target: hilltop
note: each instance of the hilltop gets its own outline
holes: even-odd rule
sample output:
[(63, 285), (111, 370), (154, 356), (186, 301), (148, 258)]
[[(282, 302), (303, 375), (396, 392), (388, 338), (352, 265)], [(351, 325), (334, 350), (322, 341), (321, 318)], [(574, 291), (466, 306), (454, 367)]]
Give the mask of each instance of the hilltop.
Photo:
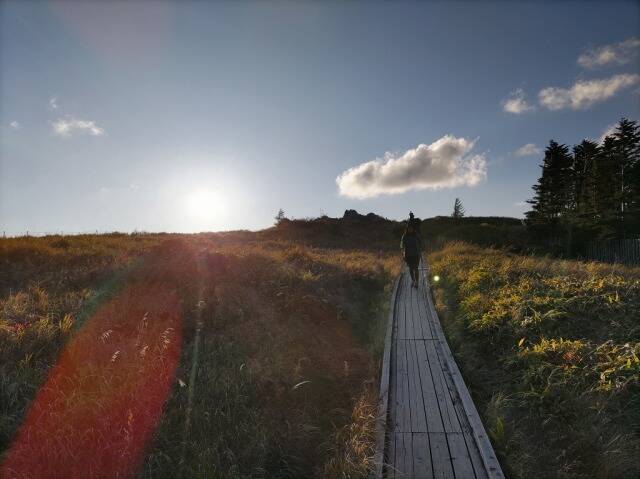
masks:
[[(273, 227), (256, 233), (256, 238), (285, 239), (331, 247), (353, 247), (367, 249), (397, 249), (400, 238), (406, 226), (406, 221), (397, 221), (388, 219), (373, 213), (361, 214), (352, 209), (346, 211), (340, 219), (326, 216), (308, 219), (284, 219)], [(532, 246), (528, 243), (526, 228), (521, 219), (505, 217), (472, 217), (454, 218), (446, 216), (437, 216), (420, 220), (422, 236), (429, 247), (434, 247), (448, 241), (459, 240), (485, 246), (509, 247), (522, 249)]]

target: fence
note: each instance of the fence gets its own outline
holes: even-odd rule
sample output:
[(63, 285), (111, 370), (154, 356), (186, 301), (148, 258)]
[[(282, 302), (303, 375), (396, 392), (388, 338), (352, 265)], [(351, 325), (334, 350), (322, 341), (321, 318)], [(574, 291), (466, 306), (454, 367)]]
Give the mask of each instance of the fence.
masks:
[(640, 239), (621, 239), (617, 240), (613, 240), (593, 241), (587, 244), (586, 251), (586, 258), (611, 263), (621, 263), (633, 265), (640, 265)]

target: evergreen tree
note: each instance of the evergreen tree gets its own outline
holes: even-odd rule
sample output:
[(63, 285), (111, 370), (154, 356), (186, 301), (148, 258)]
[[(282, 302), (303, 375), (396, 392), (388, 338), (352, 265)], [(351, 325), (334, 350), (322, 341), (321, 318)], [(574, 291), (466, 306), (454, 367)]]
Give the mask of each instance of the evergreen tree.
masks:
[(534, 230), (556, 240), (563, 238), (567, 253), (574, 246), (596, 237), (613, 238), (640, 237), (640, 126), (638, 122), (622, 118), (613, 133), (605, 138), (601, 145), (586, 139), (572, 149), (574, 155), (570, 155), (567, 147), (552, 140), (546, 149), (542, 165), (542, 174), (533, 188), (534, 196), (529, 202), (532, 209), (526, 213), (528, 225)]
[(615, 163), (617, 180), (616, 184), (617, 190), (615, 195), (620, 223), (618, 229), (621, 236), (626, 237), (628, 233), (634, 233), (637, 225), (640, 194), (638, 190), (638, 171), (640, 167), (640, 128), (637, 122), (622, 118), (619, 123), (613, 135), (614, 141), (613, 149), (615, 153)]
[(599, 150), (599, 154), (597, 158), (597, 169), (595, 179), (598, 205), (597, 214), (597, 220), (599, 225), (600, 237), (607, 238), (613, 238), (618, 236), (619, 226), (621, 222), (620, 213), (620, 184), (619, 163), (616, 150), (616, 139), (612, 136), (607, 136)]
[(529, 202), (532, 206), (532, 210), (526, 213), (530, 225), (537, 229), (547, 230), (558, 235), (562, 218), (567, 216), (573, 210), (575, 193), (573, 170), (573, 159), (570, 154), (567, 146), (551, 140), (545, 151), (542, 167), (542, 174), (537, 184), (533, 186), (534, 196)]
[(454, 218), (460, 218), (464, 217), (465, 213), (465, 210), (460, 199), (456, 197), (454, 204), (454, 208), (453, 212), (451, 216)]
[(276, 224), (280, 224), (282, 221), (286, 219), (285, 213), (283, 209), (281, 207), (278, 212), (274, 218), (276, 220)]
[(584, 252), (587, 245), (599, 232), (599, 226), (597, 218), (598, 200), (594, 179), (597, 172), (597, 157), (599, 153), (598, 143), (584, 139), (579, 145), (575, 145), (573, 149), (573, 197), (574, 203), (573, 210), (569, 215), (567, 226), (568, 237), (566, 242), (567, 252), (577, 249)]
[(574, 160), (573, 167), (575, 206), (576, 215), (581, 223), (590, 224), (595, 221), (597, 213), (597, 192), (595, 186), (595, 178), (597, 174), (597, 163), (596, 161), (599, 150), (598, 144), (589, 140), (584, 140), (578, 145), (574, 146), (573, 153)]

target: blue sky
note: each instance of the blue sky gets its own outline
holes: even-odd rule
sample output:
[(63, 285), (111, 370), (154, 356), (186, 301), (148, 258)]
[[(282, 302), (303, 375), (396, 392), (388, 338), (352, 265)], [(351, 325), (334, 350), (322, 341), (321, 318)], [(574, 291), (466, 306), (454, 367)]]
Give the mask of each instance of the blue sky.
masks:
[[(622, 116), (640, 119), (639, 41), (638, 2), (421, 2), (412, 3), (174, 2), (5, 2), (0, 3), (0, 229), (10, 234), (26, 232), (139, 230), (193, 231), (267, 227), (280, 207), (291, 217), (339, 216), (347, 207), (399, 219), (412, 210), (422, 217), (451, 213), (455, 196), (461, 198), (469, 215), (522, 216), (538, 173), (542, 150), (551, 138), (571, 145), (586, 137), (597, 138)], [(528, 154), (519, 157), (513, 152), (529, 143)]]

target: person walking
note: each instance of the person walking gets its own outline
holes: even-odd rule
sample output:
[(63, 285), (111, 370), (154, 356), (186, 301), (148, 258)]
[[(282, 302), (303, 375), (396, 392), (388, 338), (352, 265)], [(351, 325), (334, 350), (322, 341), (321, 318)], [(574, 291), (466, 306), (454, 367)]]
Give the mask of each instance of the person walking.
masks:
[(415, 232), (418, 236), (421, 242), (422, 242), (421, 229), (421, 221), (420, 219), (415, 217), (412, 211), (410, 211), (409, 216), (408, 224), (412, 226)]
[(414, 225), (410, 220), (401, 240), (401, 247), (405, 261), (409, 268), (413, 287), (418, 287), (419, 276), (419, 272), (418, 268), (421, 256), (422, 248), (422, 241), (420, 235), (416, 230)]

